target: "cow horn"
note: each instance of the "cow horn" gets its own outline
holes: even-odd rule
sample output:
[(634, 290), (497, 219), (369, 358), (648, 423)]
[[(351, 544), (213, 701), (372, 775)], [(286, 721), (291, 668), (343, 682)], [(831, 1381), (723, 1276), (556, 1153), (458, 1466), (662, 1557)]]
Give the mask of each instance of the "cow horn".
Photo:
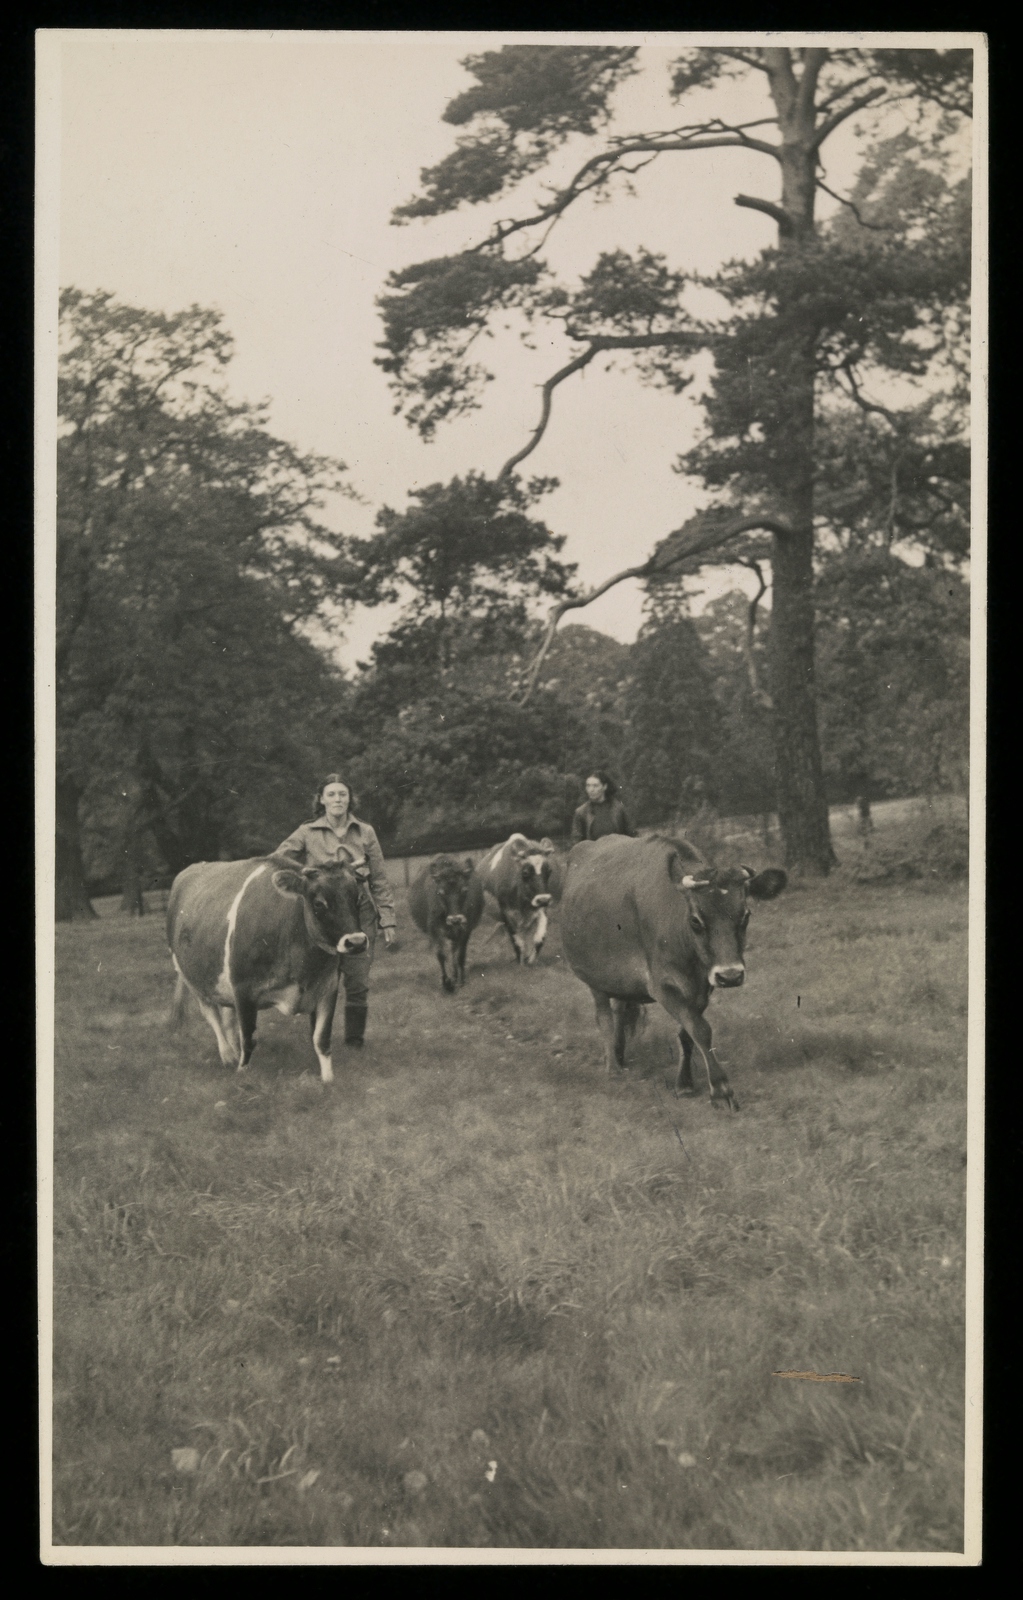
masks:
[(554, 853), (555, 847), (552, 841), (545, 836), (540, 842), (540, 849), (543, 854), (550, 854)]
[(681, 881), (682, 887), (686, 889), (695, 889), (709, 886), (709, 879), (697, 879), (691, 875), (685, 875)]
[(746, 876), (748, 878), (752, 879), (756, 874), (754, 869), (742, 863), (740, 869)]

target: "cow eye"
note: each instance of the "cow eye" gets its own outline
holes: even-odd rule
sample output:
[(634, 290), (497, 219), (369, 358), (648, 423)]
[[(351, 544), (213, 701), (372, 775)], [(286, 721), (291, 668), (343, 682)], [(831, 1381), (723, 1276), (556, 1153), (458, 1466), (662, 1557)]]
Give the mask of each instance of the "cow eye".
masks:
[(692, 929), (697, 932), (701, 932), (705, 930), (705, 925), (703, 921), (700, 917), (693, 915), (690, 920)]
[(323, 911), (329, 909), (328, 903), (325, 897), (321, 895), (314, 896), (314, 905), (316, 909)]

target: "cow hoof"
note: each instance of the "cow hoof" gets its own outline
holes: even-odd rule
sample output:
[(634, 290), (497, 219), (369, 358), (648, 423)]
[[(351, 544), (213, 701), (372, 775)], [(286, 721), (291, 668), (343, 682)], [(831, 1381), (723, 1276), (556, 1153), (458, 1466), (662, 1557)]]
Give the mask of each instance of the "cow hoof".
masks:
[(449, 980), (443, 980), (442, 985), (443, 991), (447, 993), (453, 993), (456, 985)]
[(739, 1110), (739, 1104), (733, 1093), (729, 1090), (719, 1095), (713, 1095), (711, 1103), (715, 1111), (728, 1107), (732, 1112), (737, 1113)]

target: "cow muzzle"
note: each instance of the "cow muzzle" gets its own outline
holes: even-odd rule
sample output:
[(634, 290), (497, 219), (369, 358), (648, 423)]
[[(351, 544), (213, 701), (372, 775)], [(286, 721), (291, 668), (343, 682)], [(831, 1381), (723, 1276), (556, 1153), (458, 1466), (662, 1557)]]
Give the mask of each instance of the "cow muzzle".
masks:
[(466, 926), (467, 920), (465, 916), (460, 914), (453, 914), (446, 917), (446, 926), (448, 930), (454, 933), (462, 931)]
[(535, 908), (541, 908), (546, 906), (551, 902), (552, 896), (549, 894), (538, 894), (533, 897), (530, 904)]
[(359, 953), (365, 950), (368, 942), (367, 935), (361, 932), (344, 935), (338, 942), (337, 950), (341, 955)]
[(741, 986), (744, 982), (745, 976), (745, 968), (741, 965), (731, 965), (712, 968), (709, 975), (711, 984), (716, 987), (729, 988)]

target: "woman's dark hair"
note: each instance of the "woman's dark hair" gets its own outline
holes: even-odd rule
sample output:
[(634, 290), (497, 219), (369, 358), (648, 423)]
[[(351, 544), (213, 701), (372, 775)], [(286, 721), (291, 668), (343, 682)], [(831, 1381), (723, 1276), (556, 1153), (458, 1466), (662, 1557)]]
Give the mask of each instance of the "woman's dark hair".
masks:
[(604, 799), (608, 802), (618, 797), (618, 786), (606, 771), (594, 768), (588, 776), (596, 777), (604, 787)]
[(326, 814), (326, 809), (321, 798), (325, 788), (332, 783), (341, 783), (349, 790), (349, 814), (353, 816), (357, 809), (358, 802), (349, 780), (340, 773), (334, 772), (326, 776), (319, 784), (313, 799), (313, 821)]

